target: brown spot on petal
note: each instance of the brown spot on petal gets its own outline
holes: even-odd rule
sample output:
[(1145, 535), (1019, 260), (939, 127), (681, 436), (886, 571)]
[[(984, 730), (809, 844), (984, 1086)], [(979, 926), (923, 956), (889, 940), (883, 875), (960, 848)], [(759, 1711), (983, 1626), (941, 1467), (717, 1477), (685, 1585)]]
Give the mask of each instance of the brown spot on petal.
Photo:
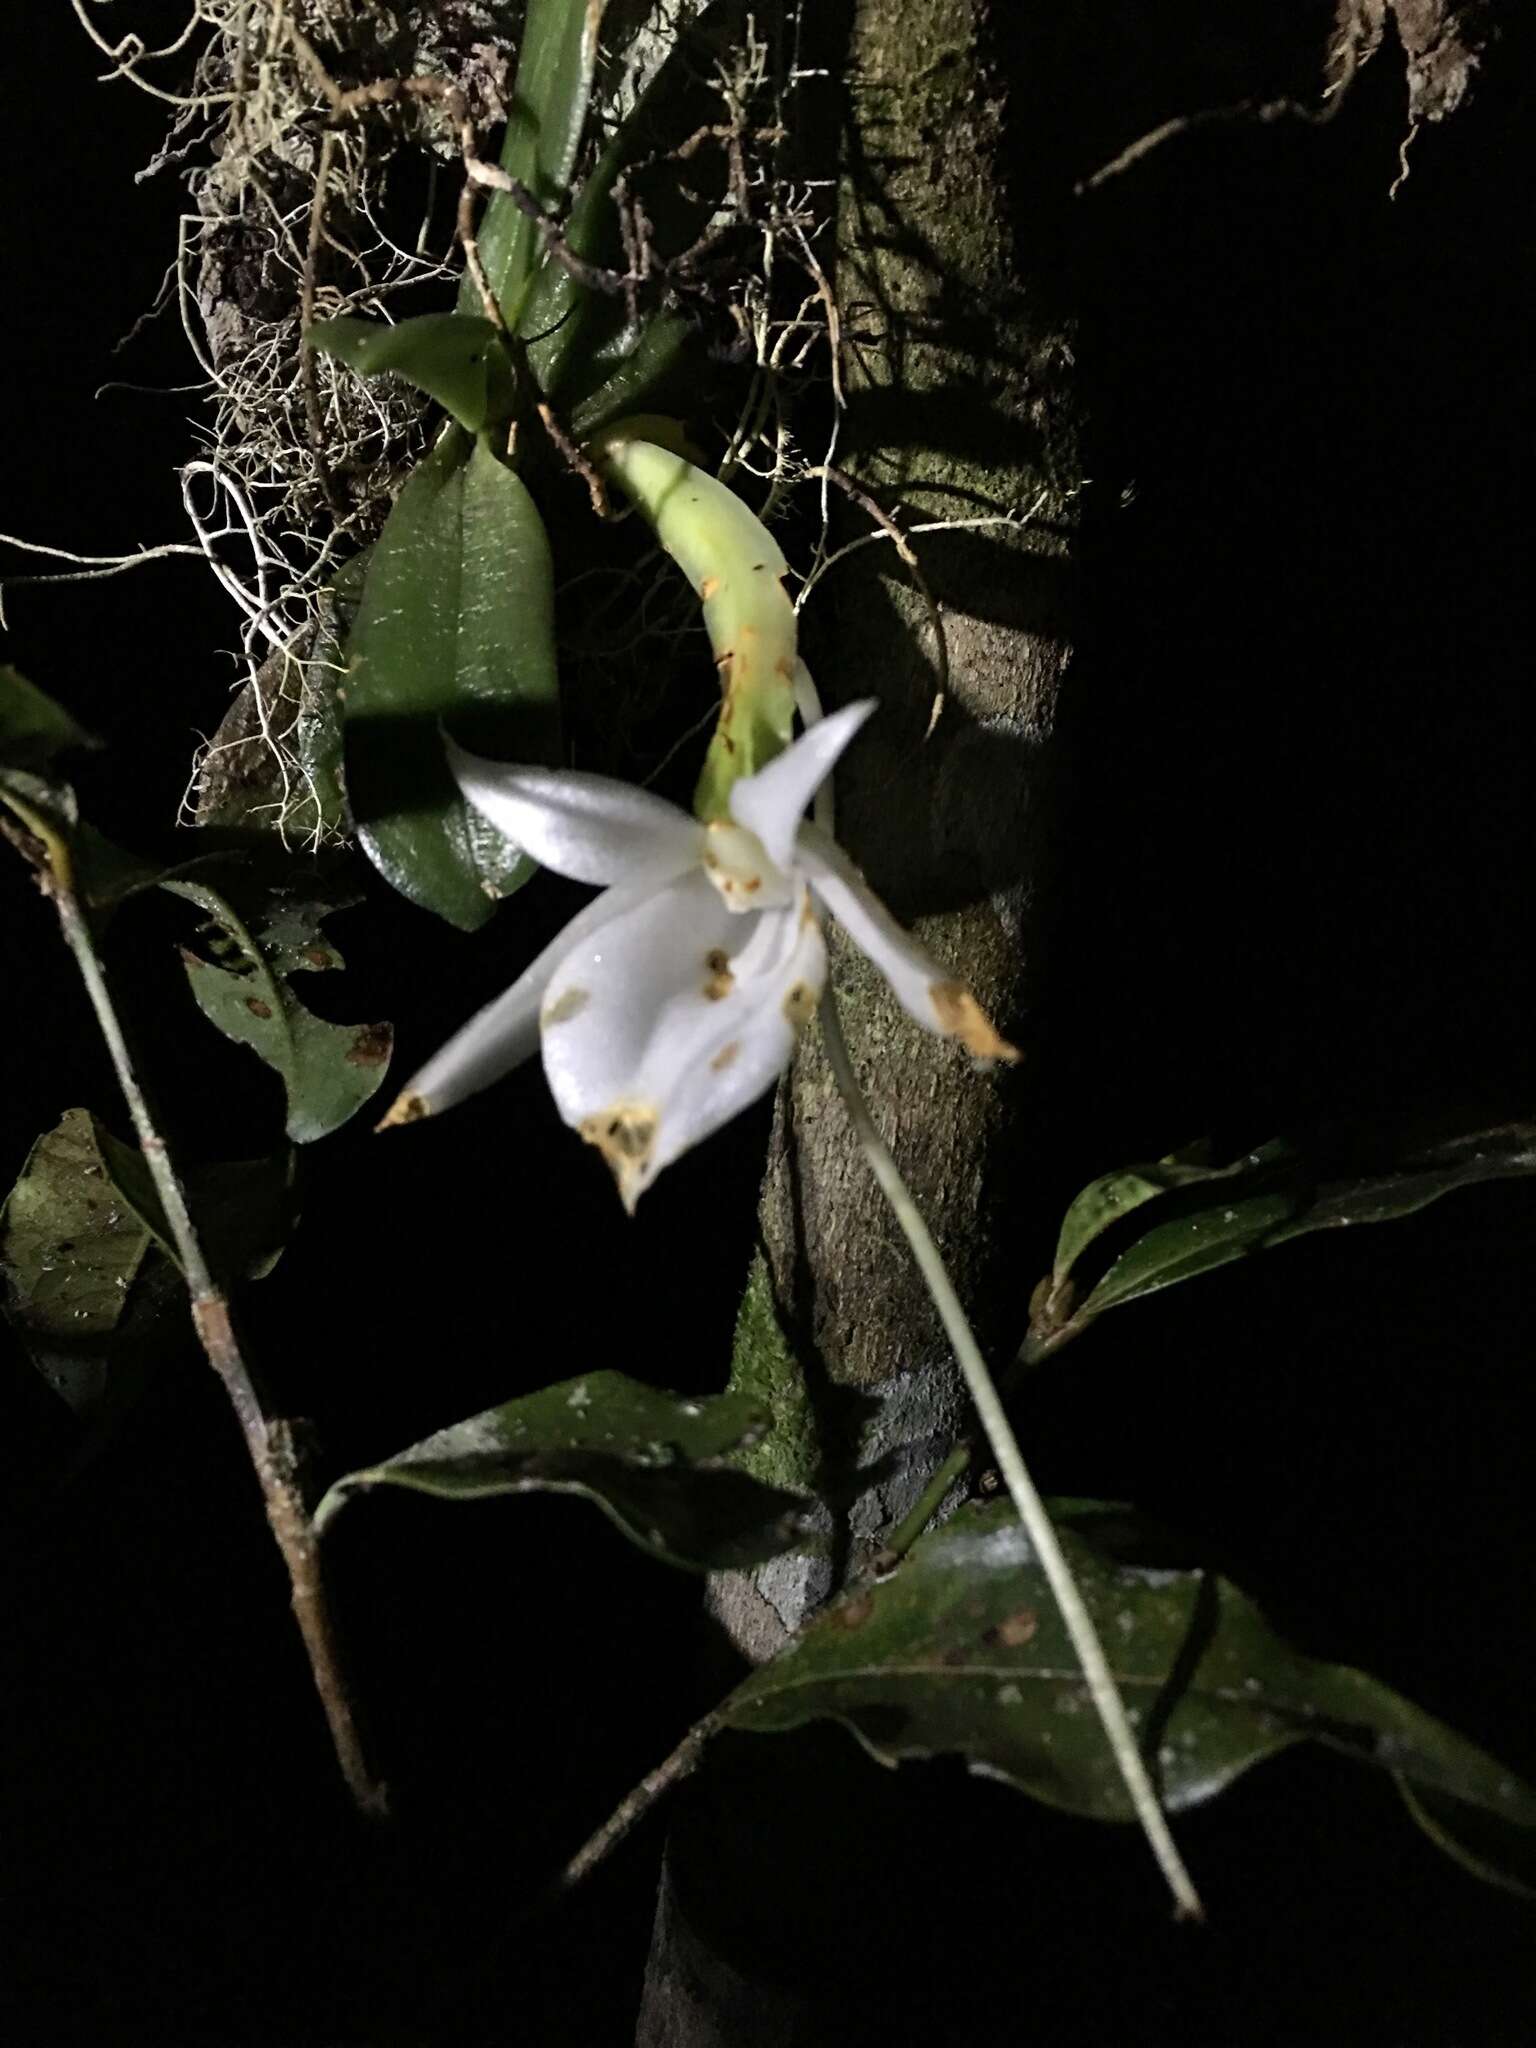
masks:
[(702, 992), (707, 1000), (718, 1001), (729, 995), (734, 985), (734, 977), (730, 967), (728, 954), (720, 947), (706, 953), (705, 960), (707, 975)]
[(745, 879), (742, 884), (744, 891), (749, 894), (756, 892), (762, 887), (762, 877), (754, 875)]
[(544, 1028), (551, 1028), (571, 1020), (583, 1010), (591, 1000), (589, 991), (578, 986), (570, 986), (553, 1003), (546, 1007), (541, 1016), (541, 1023)]
[(946, 1035), (956, 1037), (977, 1058), (1017, 1062), (1021, 1056), (1017, 1049), (999, 1035), (984, 1011), (969, 990), (959, 981), (943, 981), (930, 984), (929, 995), (934, 1007), (938, 1029)]
[(734, 1039), (719, 1050), (710, 1063), (711, 1071), (722, 1072), (734, 1063), (740, 1052), (740, 1042)]
[(706, 576), (700, 584), (698, 593), (701, 600), (707, 603), (721, 587), (721, 579), (714, 576)]
[(655, 1140), (659, 1120), (654, 1109), (644, 1104), (618, 1104), (599, 1114), (585, 1118), (579, 1126), (580, 1134), (586, 1141), (597, 1146), (613, 1174), (626, 1209), (632, 1213)]
[(782, 1013), (795, 1031), (802, 1030), (815, 1010), (817, 998), (815, 990), (805, 981), (798, 981), (791, 986), (783, 1000)]
[(317, 969), (329, 969), (334, 963), (331, 955), (322, 945), (314, 944), (302, 948), (302, 956), (309, 965)]
[(245, 1006), (252, 1015), (262, 1020), (268, 1020), (272, 1017), (273, 1013), (270, 1005), (256, 997), (245, 998)]
[(399, 1096), (384, 1117), (375, 1127), (376, 1132), (421, 1120), (432, 1114), (430, 1102), (424, 1097), (407, 1091)]

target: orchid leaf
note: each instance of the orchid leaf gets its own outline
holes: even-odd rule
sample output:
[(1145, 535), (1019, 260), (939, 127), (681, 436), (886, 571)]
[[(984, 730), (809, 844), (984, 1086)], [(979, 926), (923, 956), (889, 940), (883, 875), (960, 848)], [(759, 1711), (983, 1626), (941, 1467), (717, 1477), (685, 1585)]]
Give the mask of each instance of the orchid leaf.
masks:
[(1457, 1188), (1483, 1181), (1536, 1173), (1536, 1124), (1521, 1120), (1452, 1127), (1437, 1125), (1344, 1127), (1295, 1142), (1275, 1139), (1230, 1165), (1210, 1168), (1180, 1156), (1101, 1177), (1076, 1197), (1064, 1220), (1052, 1274), (1037, 1292), (1024, 1353), (1026, 1363), (1046, 1357), (1103, 1311), (1314, 1231), (1404, 1217)]
[(465, 803), (448, 769), (442, 729), (474, 751), (505, 759), (552, 762), (559, 752), (551, 557), (542, 522), (524, 484), (488, 447), (450, 428), (407, 482), (372, 553), (347, 650), (344, 721), (348, 793), (361, 844), (378, 869), (399, 892), (465, 930), (476, 929), (533, 871), (533, 864)]
[[(1050, 1588), (1009, 1503), (971, 1505), (917, 1545), (893, 1576), (845, 1595), (732, 1694), (721, 1718), (742, 1732), (777, 1733), (820, 1718), (840, 1721), (883, 1763), (949, 1753), (1061, 1810), (1108, 1821), (1132, 1818), (1123, 1782), (1106, 1744)], [(1081, 1505), (1061, 1518), (1063, 1544), (1151, 1763), (1163, 1802), (1174, 1813), (1204, 1804), (1255, 1765), (1300, 1742), (1314, 1742), (1391, 1772), (1415, 1788), (1494, 1817), (1523, 1840), (1536, 1840), (1536, 1791), (1445, 1725), (1360, 1670), (1307, 1657), (1286, 1643), (1236, 1586), (1210, 1572), (1123, 1565), (1073, 1531)]]
[[(548, 213), (562, 208), (575, 165), (587, 114), (605, 0), (528, 0), (506, 133), (500, 159), (502, 169), (520, 182)], [(516, 328), (527, 290), (543, 255), (539, 228), (505, 193), (492, 192), (477, 234), (480, 257), (491, 289), (510, 327)], [(466, 274), (460, 286), (459, 311), (474, 314), (481, 308), (474, 277)]]
[(765, 1433), (769, 1417), (755, 1401), (734, 1392), (692, 1399), (658, 1390), (613, 1371), (598, 1371), (514, 1400), (439, 1432), (379, 1465), (350, 1473), (330, 1488), (316, 1514), (316, 1529), (325, 1529), (351, 1495), (381, 1485), (409, 1488), (445, 1499), (464, 1500), (542, 1491), (578, 1494), (595, 1502), (633, 1543), (664, 1561), (700, 1571), (744, 1566), (802, 1546), (807, 1539), (806, 1500), (754, 1480), (731, 1464), (729, 1455)]
[(315, 324), (306, 331), (306, 345), (341, 362), (363, 377), (394, 373), (435, 399), (464, 428), (473, 434), (512, 413), (516, 395), (512, 366), (502, 339), (490, 321), (469, 313), (429, 313), (391, 324), (344, 316)]
[(100, 744), (67, 711), (8, 664), (0, 664), (0, 770), (17, 769), (30, 773), (46, 772), (59, 752), (75, 748), (94, 748)]
[[(705, 129), (718, 115), (717, 63), (742, 29), (743, 0), (715, 0), (680, 30), (669, 52), (613, 134), (573, 202), (564, 232), (567, 245), (583, 261), (615, 271), (626, 262), (613, 188), (621, 174), (636, 186), (653, 240), (670, 256), (688, 247), (712, 219), (725, 187), (725, 159), (690, 158), (685, 175), (667, 144)], [(657, 312), (636, 331), (630, 325), (630, 310), (621, 295), (593, 291), (553, 257), (537, 272), (521, 322), (531, 366), (542, 388), (571, 413), (571, 429), (582, 437), (628, 413), (647, 410), (663, 377), (675, 366), (693, 327), (677, 313)]]

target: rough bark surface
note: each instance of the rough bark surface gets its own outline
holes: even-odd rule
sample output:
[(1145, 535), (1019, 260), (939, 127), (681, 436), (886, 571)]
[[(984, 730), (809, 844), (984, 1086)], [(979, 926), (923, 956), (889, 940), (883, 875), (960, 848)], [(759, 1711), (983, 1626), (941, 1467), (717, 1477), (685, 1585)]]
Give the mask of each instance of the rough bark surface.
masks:
[[(1019, 1311), (1002, 1284), (996, 1224), (1013, 1197), (1030, 1085), (1028, 983), (1041, 955), (1038, 883), (1049, 735), (1069, 646), (1066, 540), (1076, 473), (1062, 381), (1069, 354), (1048, 308), (1023, 289), (999, 166), (1004, 105), (980, 36), (985, 11), (970, 0), (868, 0), (856, 9), (847, 67), (849, 120), (842, 169), (838, 296), (851, 335), (838, 459), (907, 524), (1034, 514), (1020, 531), (995, 524), (920, 537), (921, 562), (943, 610), (951, 678), (932, 731), (939, 672), (929, 609), (890, 544), (881, 541), (832, 571), (807, 612), (808, 653), (829, 705), (874, 693), (883, 706), (838, 775), (839, 835), (888, 901), (968, 983), (1026, 1057), (1023, 1067), (982, 1072), (953, 1045), (913, 1026), (864, 957), (833, 933), (833, 978), (859, 1078), (990, 1349), (1006, 1345)], [(808, 1461), (825, 1458), (835, 1482), (852, 1462), (881, 1468), (874, 1485), (849, 1484), (851, 1541), (870, 1540), (908, 1505), (957, 1432), (964, 1406), (949, 1350), (905, 1244), (853, 1140), (815, 1030), (780, 1091), (761, 1211), (761, 1253), (738, 1338), (737, 1377), (770, 1390), (787, 1422), (800, 1372), (809, 1412), (799, 1436)], [(716, 1605), (751, 1655), (770, 1645), (760, 1597), (792, 1628), (829, 1573), (783, 1566), (757, 1575), (757, 1601), (740, 1585), (717, 1588)], [(844, 539), (862, 515), (835, 515)]]
[[(840, 193), (837, 295), (845, 327), (847, 401), (833, 458), (907, 523), (993, 521), (920, 538), (922, 566), (944, 613), (951, 678), (935, 724), (936, 646), (927, 604), (887, 541), (832, 570), (806, 614), (807, 654), (829, 707), (871, 693), (882, 705), (838, 779), (839, 835), (894, 910), (967, 980), (1026, 1063), (988, 1072), (905, 1018), (872, 966), (833, 934), (833, 979), (859, 1078), (989, 1349), (999, 1357), (1020, 1314), (999, 1222), (1015, 1188), (1030, 1091), (1028, 993), (1042, 938), (1038, 867), (1050, 733), (1069, 650), (1067, 546), (1077, 474), (1062, 376), (1071, 358), (1043, 294), (1025, 291), (1000, 174), (1004, 101), (987, 62), (980, 0), (858, 0), (842, 61), (847, 87)], [(761, 1241), (738, 1328), (734, 1377), (769, 1399), (779, 1424), (764, 1475), (841, 1494), (847, 1515), (824, 1558), (787, 1560), (711, 1582), (710, 1607), (741, 1657), (771, 1656), (856, 1555), (906, 1510), (963, 1427), (965, 1403), (954, 1364), (907, 1248), (858, 1151), (814, 1029), (780, 1090), (761, 1207)], [(709, 1871), (754, 1794), (744, 1778), (723, 1792), (716, 1765), (673, 1835), (637, 2038), (644, 2048), (775, 2048), (826, 2037), (826, 1992), (807, 1992), (818, 1970), (799, 1910), (793, 1935), (774, 1935), (770, 1903), (755, 1957), (738, 1913), (729, 1929), (709, 1927)], [(802, 1796), (837, 1836), (835, 1783), (782, 1757), (781, 1789), (761, 1807), (764, 1861), (780, 1801)], [(807, 1974), (791, 1985), (761, 1959), (792, 1954)], [(839, 540), (861, 529), (857, 517), (833, 512)], [(998, 515), (1033, 512), (1030, 524), (1011, 531)]]

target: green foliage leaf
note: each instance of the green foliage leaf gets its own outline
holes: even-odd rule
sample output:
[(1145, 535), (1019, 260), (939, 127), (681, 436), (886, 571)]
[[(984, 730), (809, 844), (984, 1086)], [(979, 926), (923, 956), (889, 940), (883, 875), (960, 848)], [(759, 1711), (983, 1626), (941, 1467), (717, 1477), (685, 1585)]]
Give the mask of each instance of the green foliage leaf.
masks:
[[(848, 1594), (731, 1694), (724, 1723), (747, 1732), (780, 1732), (821, 1717), (841, 1721), (882, 1762), (949, 1753), (1057, 1808), (1099, 1820), (1130, 1820), (1131, 1811), (1049, 1588), (1009, 1503), (969, 1506), (917, 1545), (893, 1577)], [(1525, 1830), (1536, 1829), (1536, 1792), (1450, 1729), (1359, 1670), (1306, 1657), (1281, 1640), (1250, 1600), (1216, 1574), (1118, 1564), (1063, 1526), (1063, 1542), (1170, 1811), (1204, 1804), (1255, 1764), (1305, 1740), (1320, 1743)]]
[(95, 1418), (112, 1397), (139, 1383), (145, 1361), (145, 1339), (176, 1290), (165, 1286), (151, 1231), (135, 1208), (124, 1199), (106, 1160), (107, 1136), (84, 1109), (70, 1109), (57, 1126), (36, 1141), (0, 1212), (0, 1306), (44, 1380), (79, 1419)]
[[(647, 160), (667, 159), (670, 150), (719, 117), (718, 62), (742, 28), (742, 0), (713, 0), (694, 21), (681, 29), (670, 52), (608, 143), (572, 205), (564, 236), (581, 259), (612, 270), (626, 262), (612, 191), (621, 172), (634, 181), (654, 238), (669, 254), (688, 247), (706, 226), (724, 189), (724, 163), (692, 158), (683, 177), (674, 158), (647, 176)], [(584, 437), (624, 414), (647, 409), (664, 377), (675, 367), (693, 328), (676, 313), (657, 313), (635, 334), (623, 298), (590, 290), (553, 257), (537, 272), (521, 323), (531, 365), (542, 388), (571, 413), (572, 432)]]
[(206, 952), (182, 951), (189, 983), (201, 1011), (229, 1038), (251, 1047), (282, 1078), (287, 1100), (286, 1134), (296, 1143), (309, 1143), (334, 1131), (370, 1099), (384, 1079), (394, 1036), (388, 1024), (338, 1025), (319, 1018), (300, 1001), (290, 984), (292, 974), (339, 969), (342, 958), (320, 927), (325, 916), (357, 900), (355, 892), (333, 881), (322, 868), (297, 866), (274, 881), (231, 862), (209, 860), (160, 877), (160, 886), (205, 911)]
[(0, 664), (0, 769), (18, 769), (31, 773), (46, 771), (58, 753), (69, 748), (92, 748), (100, 744), (64, 709), (8, 664)]
[(470, 749), (501, 758), (550, 761), (559, 758), (552, 563), (542, 522), (523, 482), (486, 447), (450, 428), (405, 485), (371, 557), (359, 610), (349, 640), (344, 709), (348, 791), (362, 845), (392, 887), (464, 929), (475, 929), (533, 872), (533, 864), (464, 803), (447, 767), (439, 725)]
[(801, 1547), (807, 1539), (806, 1500), (754, 1480), (729, 1463), (729, 1455), (768, 1428), (767, 1412), (746, 1396), (730, 1393), (689, 1400), (609, 1371), (598, 1371), (506, 1403), (435, 1434), (382, 1464), (349, 1474), (329, 1489), (316, 1514), (316, 1528), (323, 1529), (353, 1493), (385, 1483), (457, 1500), (541, 1491), (575, 1493), (593, 1500), (632, 1542), (664, 1561), (699, 1571), (741, 1566)]
[(512, 367), (500, 335), (488, 319), (465, 313), (430, 313), (389, 324), (345, 316), (314, 324), (306, 332), (307, 345), (340, 361), (365, 378), (387, 373), (396, 374), (437, 400), (468, 432), (475, 433), (512, 413), (516, 397)]
[(1225, 1167), (1205, 1167), (1181, 1155), (1101, 1177), (1076, 1197), (1064, 1220), (1052, 1275), (1037, 1293), (1024, 1352), (1026, 1363), (1045, 1357), (1103, 1311), (1313, 1231), (1397, 1218), (1412, 1213), (1458, 1187), (1536, 1172), (1536, 1124), (1508, 1121), (1469, 1129), (1427, 1125), (1346, 1127), (1298, 1141), (1274, 1140)]
[[(559, 208), (568, 189), (586, 119), (605, 0), (529, 0), (500, 166), (529, 190), (549, 212)], [(542, 254), (538, 227), (503, 193), (492, 193), (476, 236), (487, 278), (509, 326), (516, 328), (526, 293)], [(474, 314), (480, 307), (474, 279), (466, 274), (460, 287), (459, 311)]]

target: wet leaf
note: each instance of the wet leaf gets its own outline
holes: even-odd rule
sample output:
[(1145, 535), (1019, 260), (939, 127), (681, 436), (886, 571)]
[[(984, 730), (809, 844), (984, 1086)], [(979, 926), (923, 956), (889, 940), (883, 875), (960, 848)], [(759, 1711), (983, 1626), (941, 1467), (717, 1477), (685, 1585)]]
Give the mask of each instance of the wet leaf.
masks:
[(103, 1134), (85, 1109), (70, 1109), (57, 1127), (38, 1138), (0, 1212), (0, 1305), (43, 1379), (79, 1419), (93, 1419), (130, 1382), (135, 1391), (142, 1376), (146, 1336), (180, 1288), (163, 1285), (167, 1275), (143, 1219), (121, 1194), (104, 1160)]
[(386, 1024), (340, 1025), (319, 1018), (304, 1005), (290, 985), (293, 974), (340, 969), (343, 959), (321, 928), (324, 917), (356, 900), (355, 891), (331, 883), (319, 867), (298, 867), (276, 882), (229, 862), (200, 862), (160, 878), (159, 886), (204, 910), (204, 951), (182, 950), (189, 983), (201, 1011), (229, 1038), (251, 1047), (281, 1077), (287, 1100), (286, 1134), (296, 1143), (309, 1143), (335, 1130), (371, 1098), (383, 1080), (392, 1049), (392, 1029)]
[(324, 1528), (353, 1493), (380, 1485), (402, 1486), (447, 1499), (475, 1499), (534, 1491), (573, 1493), (592, 1499), (631, 1541), (662, 1560), (699, 1571), (741, 1566), (801, 1547), (807, 1536), (806, 1501), (748, 1477), (729, 1462), (729, 1454), (768, 1428), (767, 1413), (752, 1399), (733, 1393), (689, 1399), (649, 1387), (615, 1372), (600, 1370), (507, 1403), (435, 1434), (381, 1465), (348, 1474), (329, 1490), (316, 1513), (316, 1527)]
[(0, 665), (0, 769), (19, 769), (34, 774), (48, 769), (57, 753), (72, 748), (94, 748), (99, 744), (70, 714), (7, 663)]
[(344, 709), (348, 792), (361, 844), (395, 889), (464, 929), (475, 929), (533, 872), (533, 865), (464, 803), (449, 772), (440, 734), (445, 725), (464, 746), (496, 758), (550, 762), (558, 758), (558, 702), (553, 630), (553, 575), (545, 529), (523, 483), (488, 448), (452, 428), (407, 481), (370, 559), (360, 606), (348, 641)]
[[(979, 1775), (998, 1777), (1054, 1807), (1099, 1820), (1129, 1820), (1128, 1802), (1046, 1581), (1008, 1502), (967, 1507), (917, 1546), (893, 1577), (845, 1596), (732, 1694), (722, 1718), (746, 1732), (780, 1732), (821, 1717), (841, 1721), (883, 1762), (956, 1753)], [(1415, 1786), (1497, 1816), (1511, 1829), (1536, 1830), (1536, 1792), (1455, 1732), (1361, 1671), (1304, 1656), (1280, 1638), (1249, 1599), (1214, 1573), (1124, 1566), (1083, 1540), (1062, 1517), (1062, 1539), (1170, 1811), (1202, 1805), (1251, 1767), (1299, 1742), (1312, 1741), (1390, 1771)]]
[(1443, 1121), (1394, 1127), (1354, 1126), (1315, 1133), (1301, 1141), (1274, 1140), (1228, 1166), (1202, 1166), (1181, 1155), (1103, 1177), (1078, 1195), (1065, 1218), (1052, 1276), (1037, 1293), (1024, 1352), (1026, 1363), (1046, 1356), (1100, 1313), (1240, 1258), (1318, 1230), (1388, 1220), (1410, 1214), (1458, 1187), (1536, 1172), (1536, 1124), (1492, 1121), (1470, 1128), (1447, 1128)]
[(306, 345), (342, 362), (362, 377), (393, 373), (430, 395), (471, 434), (512, 414), (516, 386), (506, 348), (490, 320), (461, 312), (425, 314), (391, 324), (345, 316), (314, 324), (306, 331)]
[[(500, 166), (528, 189), (548, 213), (562, 210), (586, 120), (605, 0), (528, 0)], [(530, 284), (543, 252), (538, 228), (504, 193), (491, 193), (476, 236), (487, 279), (509, 326), (515, 328)], [(460, 287), (459, 310), (472, 315), (481, 309), (475, 280), (466, 273)]]

